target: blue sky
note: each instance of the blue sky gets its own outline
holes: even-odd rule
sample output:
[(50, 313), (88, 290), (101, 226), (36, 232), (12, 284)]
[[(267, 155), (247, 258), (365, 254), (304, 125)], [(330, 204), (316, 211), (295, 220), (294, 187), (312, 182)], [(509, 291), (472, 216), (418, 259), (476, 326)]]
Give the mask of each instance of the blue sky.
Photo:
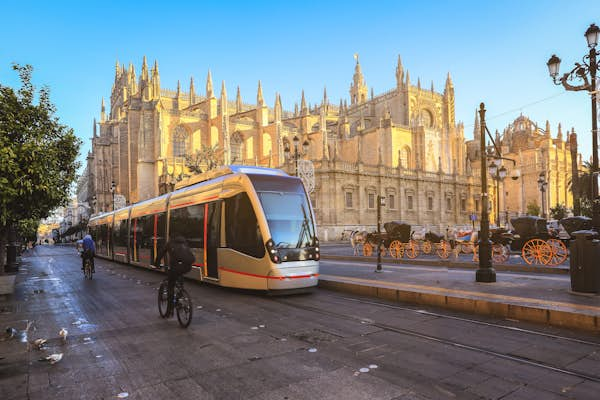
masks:
[(550, 121), (554, 137), (559, 121), (565, 130), (574, 127), (578, 133), (581, 153), (587, 158), (591, 155), (591, 116), (589, 95), (584, 92), (569, 92), (551, 83), (545, 63), (554, 52), (563, 59), (562, 71), (569, 69), (588, 51), (583, 34), (591, 23), (600, 24), (600, 1), (506, 1), (498, 2), (464, 1), (435, 1), (419, 4), (413, 1), (339, 2), (311, 1), (273, 1), (241, 2), (233, 0), (228, 2), (190, 1), (155, 2), (3, 1), (0, 29), (0, 82), (5, 85), (17, 86), (17, 77), (9, 66), (14, 62), (34, 65), (34, 84), (49, 86), (61, 122), (72, 127), (83, 142), (81, 161), (90, 149), (93, 117), (99, 118), (101, 97), (108, 100), (114, 77), (114, 62), (134, 63), (138, 77), (143, 56), (158, 61), (162, 87), (175, 89), (178, 78), (186, 89), (193, 75), (197, 91), (203, 92), (208, 68), (212, 73), (215, 89), (219, 95), (221, 80), (225, 80), (230, 99), (239, 84), (244, 102), (255, 102), (257, 83), (261, 79), (265, 99), (272, 107), (276, 91), (281, 94), (284, 109), (292, 109), (304, 88), (308, 103), (320, 102), (325, 85), (330, 101), (337, 104), (340, 98), (347, 99), (354, 66), (353, 54), (358, 53), (367, 84), (376, 94), (394, 88), (397, 55), (401, 55), (405, 69), (409, 70), (414, 85), (420, 77), (422, 86), (430, 88), (432, 80), (436, 91), (442, 91), (448, 71), (455, 85), (457, 120), (464, 121), (466, 138), (471, 138), (475, 111), (481, 101), (486, 103), (489, 130), (502, 129), (522, 112), (544, 127), (546, 119)]

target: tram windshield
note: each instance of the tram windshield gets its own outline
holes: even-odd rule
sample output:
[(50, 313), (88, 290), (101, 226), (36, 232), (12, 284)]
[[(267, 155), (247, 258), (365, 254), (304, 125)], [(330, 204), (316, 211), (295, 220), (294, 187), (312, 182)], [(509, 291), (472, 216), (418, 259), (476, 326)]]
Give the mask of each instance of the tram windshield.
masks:
[(309, 203), (301, 181), (297, 178), (291, 177), (279, 177), (248, 174), (253, 183), (264, 211), (272, 239), (278, 248), (300, 248), (314, 246), (315, 230)]

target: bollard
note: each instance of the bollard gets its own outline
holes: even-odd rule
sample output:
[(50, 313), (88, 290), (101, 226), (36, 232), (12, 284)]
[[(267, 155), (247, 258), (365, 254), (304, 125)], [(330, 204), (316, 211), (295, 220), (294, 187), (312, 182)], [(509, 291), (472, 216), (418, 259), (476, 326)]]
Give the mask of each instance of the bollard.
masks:
[(598, 235), (595, 231), (587, 230), (580, 230), (571, 234), (575, 239), (571, 241), (570, 248), (570, 268), (571, 290), (575, 292), (590, 293), (600, 293), (600, 265), (597, 263), (600, 258), (600, 240), (598, 240)]

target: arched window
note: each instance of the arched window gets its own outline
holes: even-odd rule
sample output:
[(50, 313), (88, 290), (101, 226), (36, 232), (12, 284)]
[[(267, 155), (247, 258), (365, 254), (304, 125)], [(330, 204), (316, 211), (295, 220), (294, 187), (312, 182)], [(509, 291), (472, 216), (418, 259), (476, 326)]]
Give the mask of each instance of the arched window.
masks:
[(230, 148), (231, 146), (231, 163), (234, 164), (236, 163), (241, 164), (243, 160), (242, 159), (242, 148), (243, 138), (240, 132), (237, 131), (232, 134), (231, 139)]
[(408, 146), (406, 146), (400, 150), (399, 157), (399, 163), (402, 168), (411, 168), (410, 149)]
[(187, 153), (187, 138), (188, 136), (186, 130), (182, 126), (178, 126), (175, 131), (173, 138), (173, 147), (172, 145), (173, 153), (172, 151), (173, 157), (185, 157)]

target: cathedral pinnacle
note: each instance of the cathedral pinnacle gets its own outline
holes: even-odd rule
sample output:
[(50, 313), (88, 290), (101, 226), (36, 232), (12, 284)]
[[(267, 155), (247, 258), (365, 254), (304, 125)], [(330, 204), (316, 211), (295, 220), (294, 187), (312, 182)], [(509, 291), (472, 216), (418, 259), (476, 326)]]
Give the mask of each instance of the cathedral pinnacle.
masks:
[(147, 81), (149, 77), (148, 75), (148, 71), (147, 60), (146, 56), (144, 54), (143, 59), (142, 70), (141, 75), (141, 79), (145, 81)]
[(259, 79), (258, 83), (257, 96), (257, 105), (261, 106), (264, 105), (264, 101), (262, 89), (261, 82)]
[(225, 82), (226, 81), (222, 80), (221, 93), (221, 98), (227, 98), (227, 94), (226, 89)]
[(326, 86), (324, 86), (323, 99), (323, 103), (322, 101), (323, 105), (324, 105), (328, 103), (327, 93)]
[(101, 105), (101, 122), (104, 122), (105, 120), (105, 106), (104, 99), (102, 96)]
[(398, 60), (396, 69), (396, 73), (397, 85), (399, 87), (403, 84), (404, 74), (403, 66), (402, 63), (400, 55), (398, 55)]
[(300, 111), (301, 115), (306, 115), (307, 113), (307, 106), (305, 98), (304, 90), (302, 90), (301, 99)]
[(453, 87), (453, 85), (451, 77), (450, 72), (448, 72), (446, 82), (446, 88)]
[(211, 98), (214, 97), (213, 88), (212, 78), (210, 69), (209, 68), (207, 76), (206, 89), (206, 96), (207, 98)]
[(236, 103), (236, 113), (240, 113), (242, 110), (242, 102), (241, 97), (240, 88), (241, 87), (237, 86)]
[(193, 77), (190, 77), (189, 97), (189, 103), (191, 104), (195, 103), (195, 90)]
[(479, 120), (478, 111), (476, 108), (475, 113), (475, 117), (473, 134), (474, 140), (480, 141), (481, 133), (480, 127), (481, 128)]

